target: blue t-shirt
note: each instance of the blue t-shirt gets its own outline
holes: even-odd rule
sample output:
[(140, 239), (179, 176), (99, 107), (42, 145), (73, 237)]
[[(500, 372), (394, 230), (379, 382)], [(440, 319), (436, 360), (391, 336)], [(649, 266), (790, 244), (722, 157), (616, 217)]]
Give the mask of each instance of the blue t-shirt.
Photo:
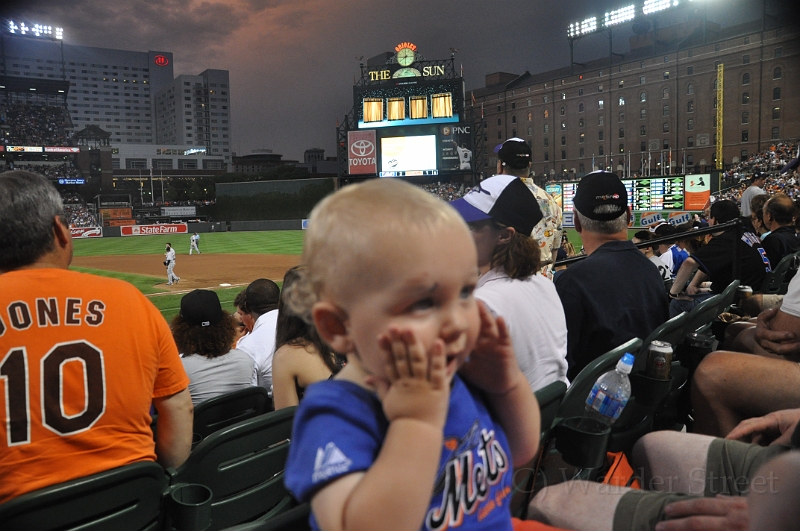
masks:
[(676, 245), (669, 247), (672, 254), (673, 265), (672, 266), (672, 272), (673, 276), (676, 275), (682, 263), (689, 257), (689, 253)]
[[(485, 529), (510, 531), (512, 527), (509, 506), (511, 500), (513, 471), (509, 445), (501, 426), (493, 420), (481, 397), (457, 376), (453, 380), (438, 473), (433, 489), (431, 503), (421, 529), (431, 531), (457, 528), (462, 530)], [(330, 380), (310, 386), (296, 413), (285, 477), (286, 486), (300, 502), (309, 501), (319, 489), (341, 476), (367, 470), (377, 458), (385, 438), (389, 423), (375, 394), (351, 382), (340, 380)], [(312, 530), (319, 527), (312, 513), (310, 520)]]

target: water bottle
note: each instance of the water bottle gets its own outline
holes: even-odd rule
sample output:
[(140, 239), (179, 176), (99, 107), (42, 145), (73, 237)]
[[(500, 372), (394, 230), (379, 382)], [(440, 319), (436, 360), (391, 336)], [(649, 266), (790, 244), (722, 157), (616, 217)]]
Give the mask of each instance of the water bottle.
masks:
[(619, 417), (626, 405), (631, 395), (631, 387), (629, 376), (634, 364), (634, 356), (627, 352), (617, 364), (615, 369), (600, 376), (595, 383), (586, 400), (585, 417), (596, 420), (610, 427)]

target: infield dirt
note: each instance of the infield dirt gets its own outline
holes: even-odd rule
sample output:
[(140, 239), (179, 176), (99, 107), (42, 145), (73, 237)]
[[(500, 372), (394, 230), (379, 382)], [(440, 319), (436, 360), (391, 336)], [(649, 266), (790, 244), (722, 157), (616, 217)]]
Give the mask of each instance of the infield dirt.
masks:
[(167, 291), (183, 291), (187, 289), (206, 288), (217, 288), (220, 284), (245, 285), (258, 278), (267, 278), (277, 282), (281, 282), (287, 270), (300, 262), (300, 255), (234, 254), (204, 254), (196, 255), (177, 255), (175, 273), (181, 280), (177, 285), (166, 286), (166, 269), (163, 264), (164, 254), (152, 255), (104, 256), (86, 257), (75, 257), (72, 262), (72, 266), (83, 267), (161, 277), (163, 281), (157, 285)]

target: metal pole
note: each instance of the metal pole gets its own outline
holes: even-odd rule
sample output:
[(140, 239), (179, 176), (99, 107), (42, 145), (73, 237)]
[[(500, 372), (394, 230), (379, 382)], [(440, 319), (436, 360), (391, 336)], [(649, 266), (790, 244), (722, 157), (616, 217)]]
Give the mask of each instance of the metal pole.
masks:
[(165, 203), (164, 187), (163, 180), (163, 170), (161, 170), (161, 174), (160, 179), (161, 183), (162, 201), (162, 203)]

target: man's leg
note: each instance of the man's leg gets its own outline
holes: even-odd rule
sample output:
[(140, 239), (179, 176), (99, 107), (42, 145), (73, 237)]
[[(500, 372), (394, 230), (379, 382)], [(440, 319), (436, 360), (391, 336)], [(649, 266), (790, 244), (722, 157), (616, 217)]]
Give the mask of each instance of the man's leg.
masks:
[(705, 486), (706, 468), (709, 447), (714, 438), (702, 435), (690, 434), (673, 431), (659, 431), (646, 434), (635, 444), (631, 457), (631, 464), (635, 470), (640, 471), (642, 476), (642, 488), (647, 490), (697, 495), (703, 496)]
[(800, 407), (800, 365), (784, 360), (755, 355), (723, 351), (710, 353), (700, 364), (693, 377), (691, 392), (695, 423), (693, 432), (712, 436), (725, 437), (741, 420), (764, 415), (773, 411)]
[(797, 502), (797, 495), (800, 490), (800, 452), (794, 451), (782, 455), (768, 462), (759, 469), (758, 477), (753, 480), (748, 498), (751, 524), (751, 529), (767, 529), (773, 531), (791, 531), (796, 529), (800, 518), (800, 506)]

